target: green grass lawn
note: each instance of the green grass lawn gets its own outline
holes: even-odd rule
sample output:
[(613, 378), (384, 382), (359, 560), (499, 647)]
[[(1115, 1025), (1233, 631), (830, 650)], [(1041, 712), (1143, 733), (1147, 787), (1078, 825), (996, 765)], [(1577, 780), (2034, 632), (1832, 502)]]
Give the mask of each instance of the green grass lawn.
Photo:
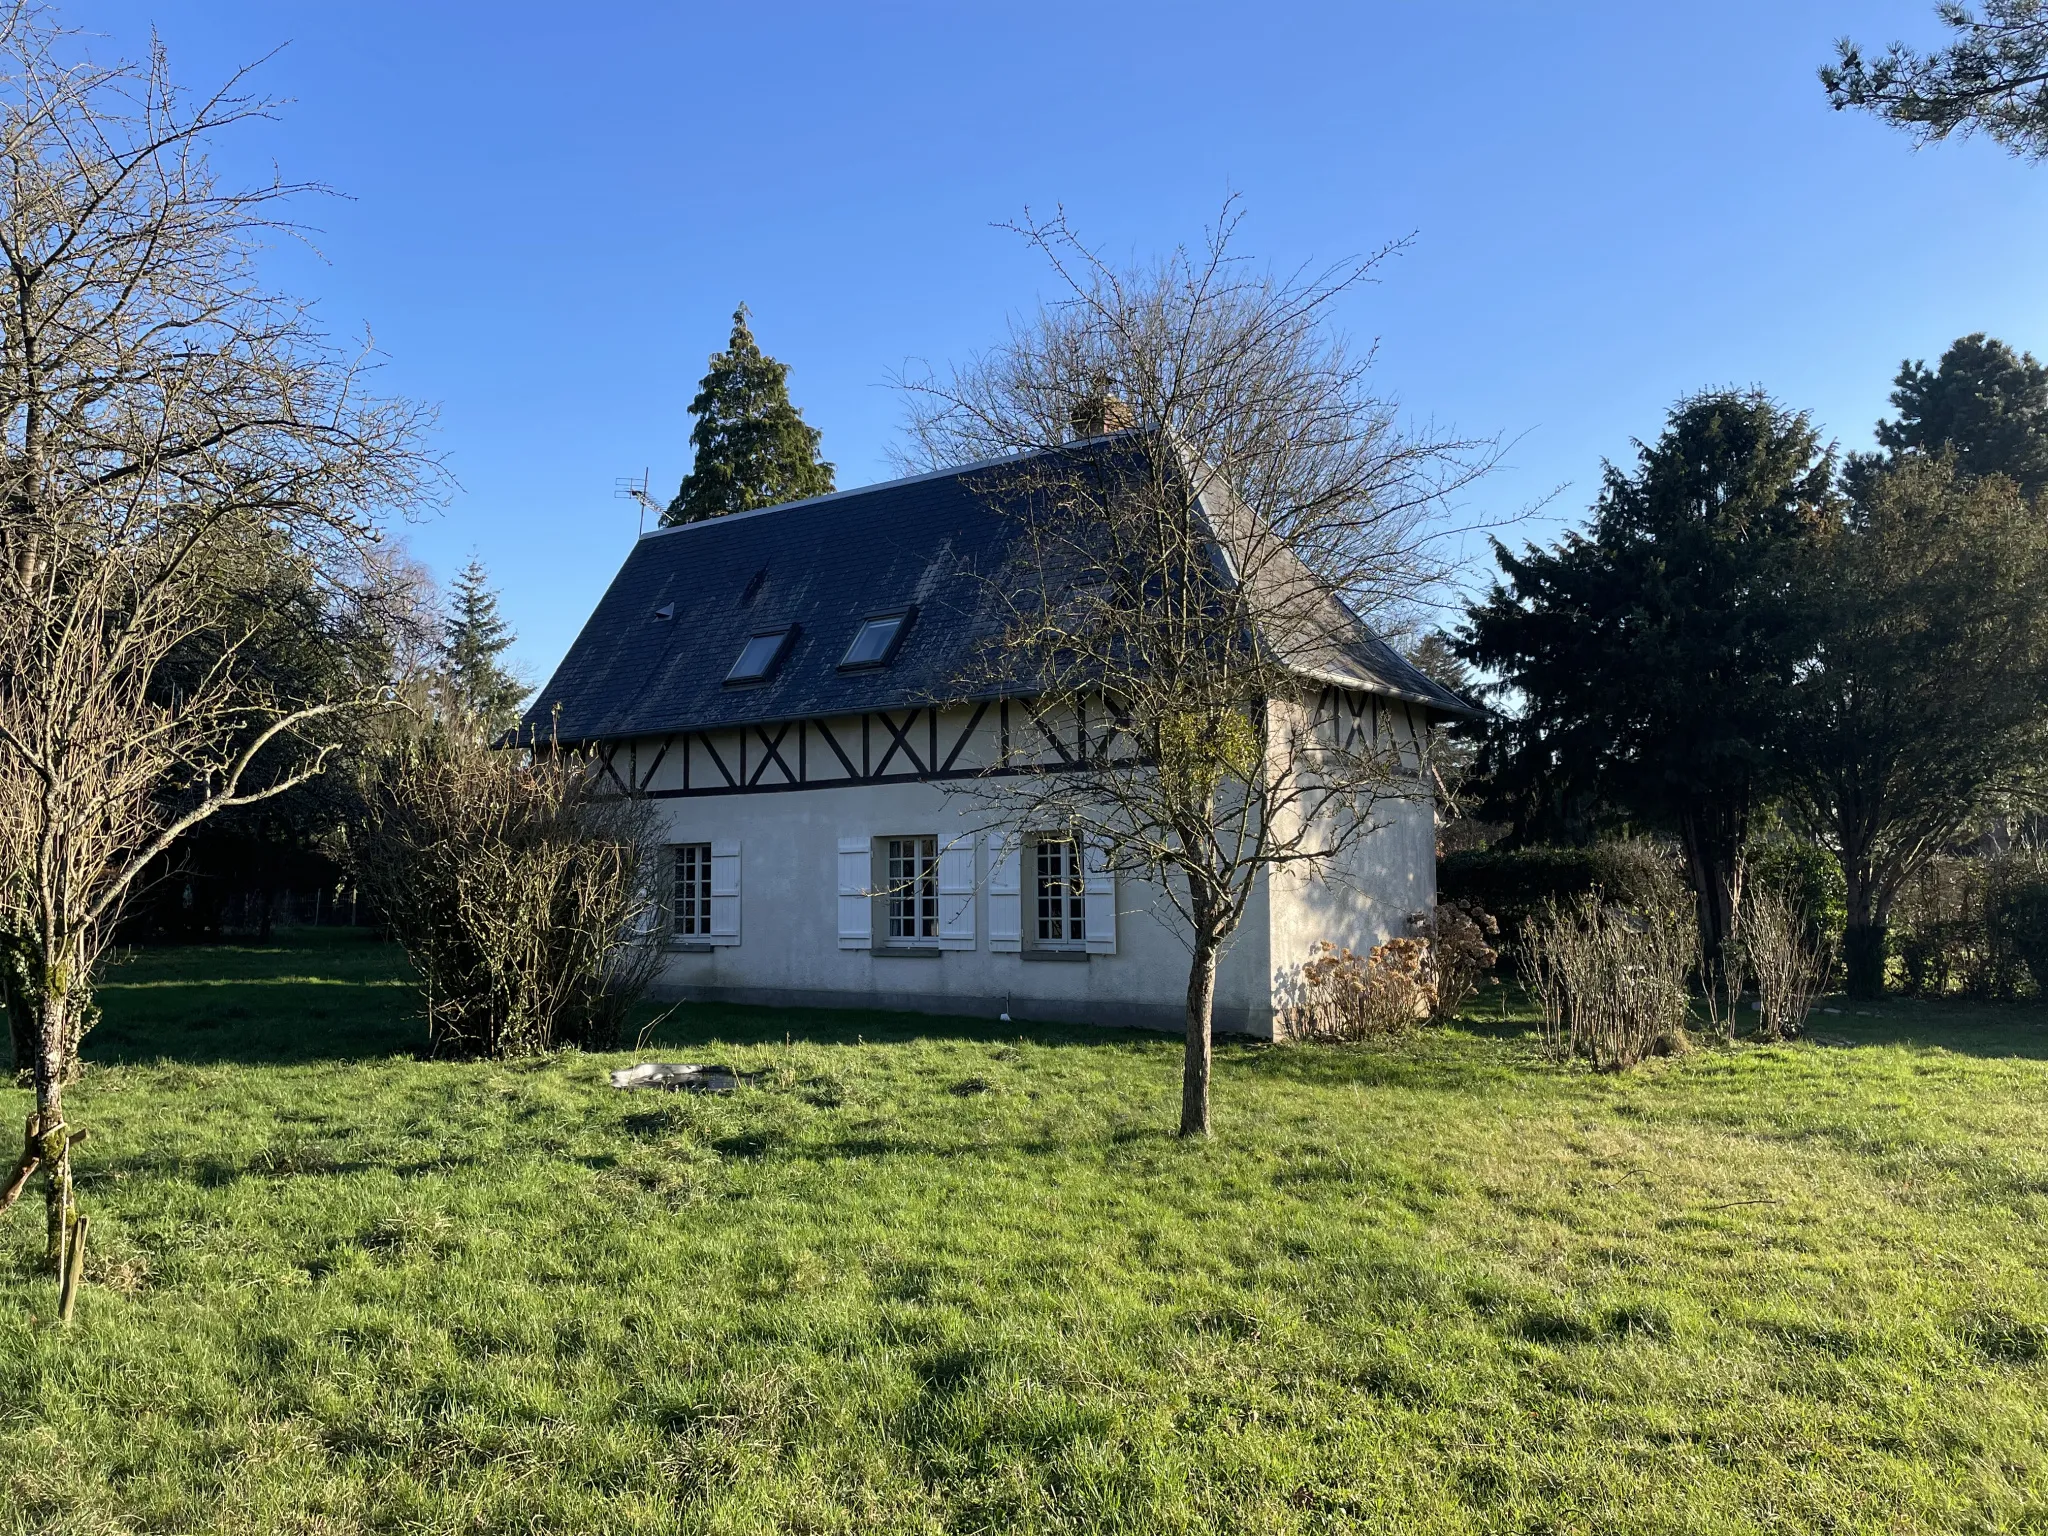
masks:
[[(1816, 1020), (1818, 1042), (1701, 1052), (1612, 1078), (1544, 1063), (1518, 1025), (1472, 1025), (1395, 1049), (1229, 1046), (1219, 1051), (1214, 1142), (1176, 1142), (1177, 1043), (1144, 1035), (917, 1018), (691, 1007), (667, 1022), (647, 1057), (726, 1061), (768, 1076), (730, 1100), (609, 1090), (604, 1073), (635, 1054), (479, 1066), (416, 1060), (411, 997), (388, 950), (332, 932), (256, 949), (147, 952), (112, 973), (72, 1116), (95, 1131), (78, 1162), (95, 1244), (75, 1327), (54, 1327), (54, 1286), (37, 1272), (40, 1207), (0, 1224), (0, 1530), (49, 1532), (1738, 1531), (2048, 1531), (2048, 1013), (1900, 1003)], [(17, 1125), (28, 1095), (6, 1090), (0, 1108)]]

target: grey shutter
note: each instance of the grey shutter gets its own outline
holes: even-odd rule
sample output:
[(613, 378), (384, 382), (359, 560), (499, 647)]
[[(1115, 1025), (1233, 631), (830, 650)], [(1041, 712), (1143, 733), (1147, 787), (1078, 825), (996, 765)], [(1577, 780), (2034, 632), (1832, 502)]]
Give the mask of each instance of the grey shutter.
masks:
[(973, 950), (976, 946), (975, 910), (977, 886), (976, 856), (978, 843), (971, 833), (941, 847), (938, 858), (937, 883), (939, 902), (939, 948)]
[(988, 909), (989, 945), (992, 952), (1021, 952), (1020, 850), (1016, 836), (1010, 836), (995, 845), (991, 851)]
[(737, 945), (740, 941), (740, 844), (737, 840), (722, 839), (711, 842), (711, 903), (709, 942), (716, 945)]
[(1116, 880), (1108, 845), (1092, 839), (1085, 842), (1082, 849), (1084, 884), (1084, 917), (1086, 933), (1086, 949), (1089, 954), (1114, 955), (1117, 951)]
[(872, 945), (872, 905), (870, 889), (872, 854), (870, 839), (865, 836), (841, 836), (838, 841), (837, 864), (838, 918), (838, 942), (841, 949), (867, 949)]

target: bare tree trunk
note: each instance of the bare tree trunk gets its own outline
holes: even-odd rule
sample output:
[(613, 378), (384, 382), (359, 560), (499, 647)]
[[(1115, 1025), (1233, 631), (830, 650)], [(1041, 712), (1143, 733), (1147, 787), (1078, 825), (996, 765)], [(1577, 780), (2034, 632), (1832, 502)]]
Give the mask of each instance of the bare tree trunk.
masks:
[(1184, 1137), (1207, 1136), (1210, 1132), (1209, 1093), (1212, 1063), (1213, 1005), (1218, 956), (1216, 944), (1205, 933), (1198, 936), (1191, 962), (1186, 998), (1186, 1031), (1183, 1080), (1183, 1099), (1179, 1134)]
[(61, 996), (46, 996), (41, 1011), (41, 1036), (35, 1074), (36, 1110), (43, 1147), (47, 1234), (47, 1263), (61, 1275), (74, 1208), (73, 1189), (68, 1153), (69, 1139), (62, 1102), (63, 1088), (71, 1066), (68, 1058), (68, 998)]

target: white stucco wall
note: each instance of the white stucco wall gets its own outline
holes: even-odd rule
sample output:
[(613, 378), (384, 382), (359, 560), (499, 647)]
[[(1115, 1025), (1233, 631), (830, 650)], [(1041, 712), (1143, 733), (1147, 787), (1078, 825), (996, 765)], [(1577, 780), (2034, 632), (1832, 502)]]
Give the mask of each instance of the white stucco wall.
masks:
[[(1127, 875), (1116, 880), (1117, 953), (1051, 962), (991, 949), (988, 882), (997, 839), (986, 804), (931, 782), (797, 784), (754, 738), (742, 757), (741, 732), (715, 739), (719, 765), (687, 741), (622, 743), (616, 764), (630, 782), (657, 795), (670, 843), (739, 844), (739, 942), (671, 951), (658, 989), (668, 996), (785, 1006), (851, 1007), (1181, 1029), (1189, 953), (1181, 919), (1157, 888)], [(1219, 1030), (1271, 1037), (1302, 963), (1323, 938), (1361, 950), (1407, 929), (1408, 916), (1434, 905), (1434, 808), (1423, 799), (1381, 801), (1376, 832), (1352, 847), (1344, 867), (1318, 879), (1287, 873), (1261, 881), (1219, 967), (1214, 1019)], [(840, 946), (838, 860), (841, 840), (929, 834), (944, 842), (977, 833), (974, 945), (913, 959)], [(880, 731), (863, 738), (858, 720), (835, 726), (840, 748), (877, 771), (891, 744)], [(921, 748), (941, 760), (965, 725), (950, 712)], [(686, 776), (698, 788), (735, 776), (749, 784), (789, 787), (678, 796)], [(822, 740), (805, 739), (800, 747), (809, 775), (838, 771)], [(995, 746), (990, 718), (958, 761), (968, 765)], [(787, 737), (779, 750), (794, 765), (796, 748)]]
[(1411, 917), (1432, 911), (1436, 897), (1435, 808), (1428, 798), (1381, 800), (1372, 813), (1377, 830), (1350, 846), (1340, 864), (1319, 877), (1283, 869), (1272, 878), (1267, 912), (1267, 955), (1272, 993), (1283, 1007), (1295, 996), (1301, 965), (1312, 956), (1318, 942), (1326, 940), (1362, 954), (1389, 938), (1412, 934)]
[[(988, 877), (994, 839), (980, 836), (976, 848), (975, 948), (938, 950), (936, 958), (899, 958), (839, 947), (837, 857), (840, 838), (933, 834), (943, 841), (977, 830), (983, 811), (933, 784), (903, 783), (663, 800), (670, 843), (734, 840), (740, 845), (740, 942), (700, 952), (671, 952), (660, 986), (670, 996), (780, 1005), (854, 1007), (1067, 1021), (1180, 1029), (1189, 957), (1176, 917), (1155, 888), (1125, 876), (1117, 880), (1117, 953), (1066, 961), (1040, 961), (989, 949)], [(1263, 919), (1226, 953), (1219, 974), (1215, 1021), (1220, 1029), (1265, 1034), (1271, 1029)]]

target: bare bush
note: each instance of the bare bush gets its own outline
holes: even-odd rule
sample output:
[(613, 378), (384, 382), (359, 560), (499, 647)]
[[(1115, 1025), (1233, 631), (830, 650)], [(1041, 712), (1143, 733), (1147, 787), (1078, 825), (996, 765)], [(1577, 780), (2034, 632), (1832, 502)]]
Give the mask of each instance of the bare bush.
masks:
[(1302, 967), (1299, 1003), (1290, 1011), (1289, 1032), (1294, 1038), (1346, 1042), (1403, 1037), (1436, 1012), (1438, 995), (1428, 942), (1420, 939), (1398, 938), (1383, 942), (1364, 955), (1325, 941), (1318, 944), (1315, 957)]
[(1565, 908), (1550, 907), (1526, 925), (1522, 941), (1526, 967), (1543, 1013), (1542, 1031), (1546, 1045), (1560, 1056), (1582, 1055), (1600, 1069), (1626, 1069), (1655, 1052), (1673, 1053), (1687, 1049), (1686, 1023), (1691, 1003), (1688, 979), (1698, 960), (1698, 931), (1684, 911), (1674, 907), (1635, 912), (1602, 903), (1589, 894)]
[(1499, 952), (1488, 940), (1499, 937), (1499, 923), (1473, 902), (1442, 902), (1435, 911), (1429, 936), (1435, 995), (1432, 1016), (1437, 1021), (1451, 1020), (1476, 992), (1483, 977), (1490, 973), (1499, 960)]
[[(1725, 946), (1719, 971), (1702, 978), (1702, 1003), (1710, 1027), (1724, 1042), (1732, 1041), (1737, 1031), (1741, 1007), (1748, 981), (1748, 959), (1742, 944), (1738, 942)], [(1738, 941), (1741, 924), (1738, 917)]]
[(585, 758), (569, 753), (492, 750), (476, 730), (438, 729), (391, 752), (370, 789), (368, 819), (357, 841), (357, 871), (421, 976), (432, 1049), (438, 1054), (506, 1057), (542, 1053), (567, 1044), (599, 1049), (616, 1044), (626, 1013), (651, 982), (660, 964), (653, 813), (649, 802), (602, 794)]
[(1790, 1038), (1802, 1029), (1833, 968), (1832, 946), (1827, 939), (1811, 937), (1805, 914), (1782, 893), (1767, 888), (1754, 890), (1745, 902), (1737, 926), (1737, 945), (1754, 980), (1761, 1014), (1759, 1031), (1775, 1041)]

